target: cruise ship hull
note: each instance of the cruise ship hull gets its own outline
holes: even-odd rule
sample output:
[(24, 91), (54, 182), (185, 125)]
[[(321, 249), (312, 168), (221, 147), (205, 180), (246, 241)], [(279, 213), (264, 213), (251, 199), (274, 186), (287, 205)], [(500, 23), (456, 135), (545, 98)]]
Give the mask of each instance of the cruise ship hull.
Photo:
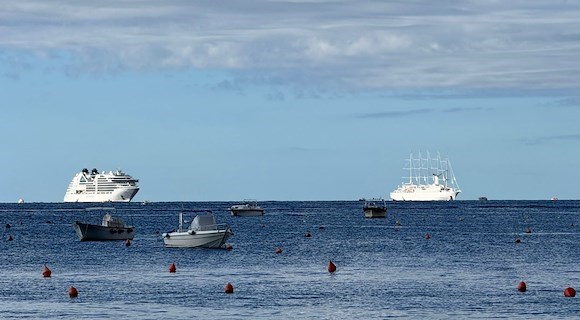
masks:
[(137, 193), (139, 191), (139, 187), (125, 187), (123, 188), (119, 188), (111, 192), (103, 193), (92, 193), (71, 194), (67, 193), (64, 198), (64, 202), (130, 202)]

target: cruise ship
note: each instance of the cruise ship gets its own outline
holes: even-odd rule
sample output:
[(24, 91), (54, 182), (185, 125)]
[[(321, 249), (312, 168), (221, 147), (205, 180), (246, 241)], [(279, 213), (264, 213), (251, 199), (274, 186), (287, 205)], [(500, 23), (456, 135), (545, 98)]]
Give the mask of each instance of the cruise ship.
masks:
[(447, 159), (442, 159), (438, 153), (436, 158), (431, 158), (428, 151), (425, 158), (419, 152), (419, 157), (414, 157), (412, 153), (407, 161), (408, 165), (404, 169), (409, 170), (408, 180), (397, 187), (390, 195), (391, 199), (395, 201), (453, 201), (461, 191), (454, 176), (450, 161)]
[(136, 194), (139, 190), (138, 184), (138, 180), (120, 170), (105, 172), (100, 172), (96, 169), (89, 170), (85, 168), (74, 176), (68, 187), (64, 198), (64, 202), (129, 202)]

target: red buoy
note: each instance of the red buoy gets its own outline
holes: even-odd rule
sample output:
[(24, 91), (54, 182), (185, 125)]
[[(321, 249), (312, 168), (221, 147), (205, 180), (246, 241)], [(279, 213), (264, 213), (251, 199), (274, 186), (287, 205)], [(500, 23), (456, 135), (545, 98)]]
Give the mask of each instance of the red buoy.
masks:
[(428, 233), (425, 234), (425, 239), (429, 240), (431, 237), (432, 236)]
[(526, 233), (532, 233), (532, 230), (529, 226), (526, 231)]
[(176, 271), (176, 267), (175, 263), (172, 263), (169, 268), (169, 272), (171, 273), (175, 273)]
[(576, 293), (575, 289), (571, 287), (569, 287), (564, 290), (564, 296), (567, 297), (575, 297)]
[(228, 250), (232, 250), (233, 248), (234, 247), (230, 244), (226, 245), (225, 249)]
[(520, 292), (526, 292), (527, 289), (526, 284), (524, 281), (521, 281), (518, 285), (517, 290)]
[(275, 249), (275, 253), (280, 254), (278, 253), (282, 253), (282, 248), (278, 247)]
[(311, 237), (311, 233), (309, 232), (305, 232), (304, 235), (304, 237)]
[(51, 273), (52, 273), (50, 269), (48, 268), (46, 264), (45, 263), (44, 268), (42, 273), (43, 277), (51, 277)]
[(330, 260), (328, 265), (328, 269), (327, 267), (329, 273), (334, 273), (336, 270), (337, 269), (335, 264)]
[(68, 291), (69, 295), (69, 297), (74, 298), (76, 298), (78, 296), (78, 292), (76, 288), (73, 286), (71, 286)]
[(13, 237), (10, 233), (7, 239), (9, 241), (13, 241), (14, 238)]
[(224, 288), (224, 292), (230, 294), (234, 292), (234, 289), (232, 284), (228, 282), (225, 286)]
[(519, 238), (515, 240), (515, 243), (521, 243), (521, 240)]
[(130, 245), (131, 247), (131, 240), (130, 239), (126, 239), (125, 242), (125, 246), (129, 247)]

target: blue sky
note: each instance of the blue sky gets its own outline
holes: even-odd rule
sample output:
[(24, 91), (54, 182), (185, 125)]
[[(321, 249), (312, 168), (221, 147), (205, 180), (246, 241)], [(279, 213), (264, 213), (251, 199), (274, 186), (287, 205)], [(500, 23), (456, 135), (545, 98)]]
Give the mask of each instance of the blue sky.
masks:
[(402, 181), (404, 160), (410, 153), (428, 150), (450, 157), (461, 189), (458, 200), (471, 200), (483, 195), (491, 199), (579, 199), (577, 167), (580, 159), (580, 19), (580, 3), (567, 1), (361, 1), (185, 1), (122, 0), (93, 2), (8, 0), (0, 2), (0, 79), (1, 113), (0, 202), (33, 201), (61, 202), (71, 177), (83, 167), (110, 170), (120, 168), (141, 180), (141, 190), (133, 201), (205, 201), (255, 198), (262, 200), (346, 200), (387, 195)]

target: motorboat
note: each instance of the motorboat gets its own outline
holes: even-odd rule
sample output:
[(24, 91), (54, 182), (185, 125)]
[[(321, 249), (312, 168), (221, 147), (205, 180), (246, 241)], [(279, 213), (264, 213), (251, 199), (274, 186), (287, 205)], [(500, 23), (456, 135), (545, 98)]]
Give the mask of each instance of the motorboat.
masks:
[(230, 207), (231, 215), (234, 216), (260, 216), (264, 214), (264, 209), (257, 205), (257, 200), (249, 199), (244, 199), (241, 204), (234, 205)]
[(385, 200), (381, 198), (373, 198), (369, 199), (364, 199), (363, 211), (366, 218), (382, 218), (386, 217), (387, 212), (387, 208)]
[[(123, 240), (133, 240), (135, 233), (135, 227), (126, 225), (121, 218), (113, 216), (111, 213), (107, 212), (103, 217), (100, 225), (98, 224), (93, 224), (77, 221), (72, 224), (81, 242), (82, 241), (100, 241)], [(109, 210), (114, 211), (114, 208), (90, 208), (86, 210)]]
[[(213, 214), (208, 210), (204, 210), (205, 214), (197, 214), (189, 226), (185, 228), (184, 212), (180, 212), (179, 217), (179, 224), (178, 229), (173, 231), (161, 234), (166, 247), (191, 248), (199, 247), (206, 248), (223, 248), (226, 242), (233, 234), (232, 229), (226, 224), (216, 224)], [(195, 213), (200, 211), (191, 211)]]

